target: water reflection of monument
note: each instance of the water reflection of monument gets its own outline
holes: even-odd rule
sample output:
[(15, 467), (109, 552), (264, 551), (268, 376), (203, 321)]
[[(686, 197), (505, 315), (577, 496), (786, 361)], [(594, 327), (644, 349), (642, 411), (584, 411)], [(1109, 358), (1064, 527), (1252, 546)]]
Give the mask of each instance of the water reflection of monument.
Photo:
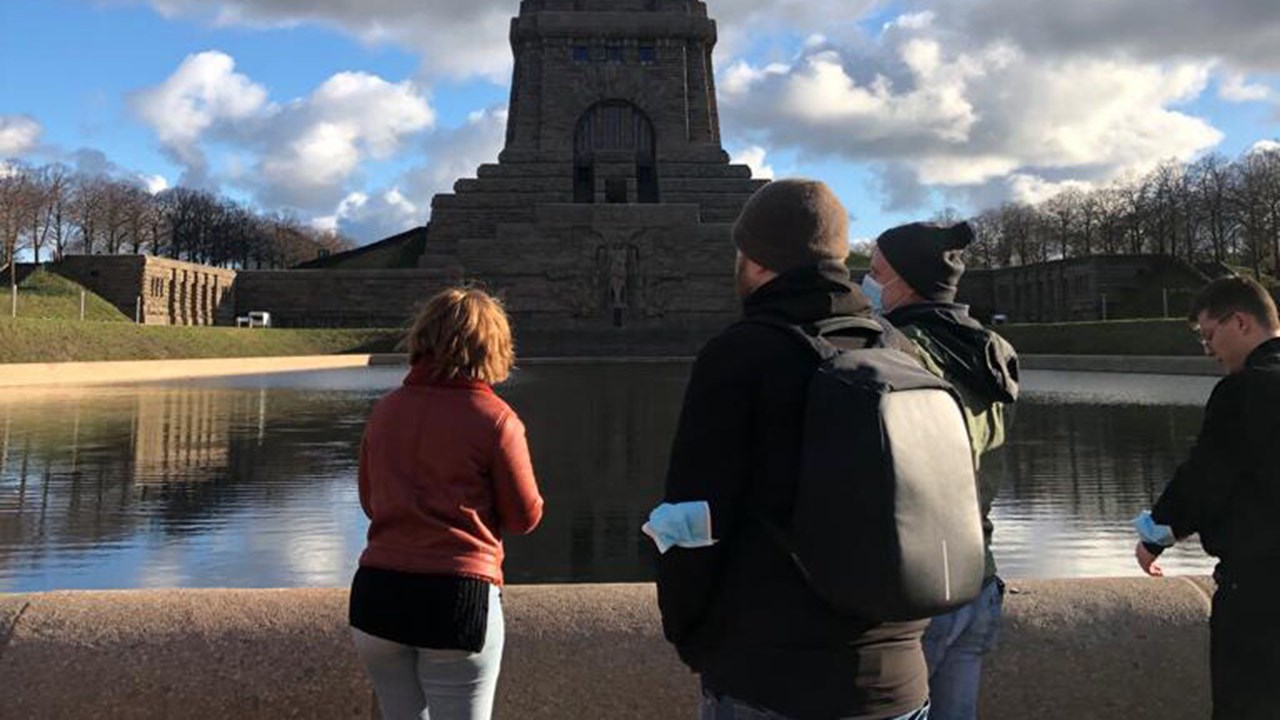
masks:
[(142, 394), (138, 398), (132, 426), (134, 479), (137, 484), (149, 484), (210, 479), (225, 471), (228, 465), (232, 420), (252, 412), (251, 399), (243, 395), (211, 390), (172, 390)]
[(539, 366), (523, 370), (520, 381), (501, 391), (523, 417), (529, 431), (533, 458), (548, 509), (542, 525), (532, 537), (514, 539), (508, 546), (507, 575), (515, 582), (576, 581), (637, 581), (651, 577), (650, 547), (638, 530), (661, 491), (670, 445), (689, 368), (688, 364), (663, 363), (637, 367), (606, 365)]

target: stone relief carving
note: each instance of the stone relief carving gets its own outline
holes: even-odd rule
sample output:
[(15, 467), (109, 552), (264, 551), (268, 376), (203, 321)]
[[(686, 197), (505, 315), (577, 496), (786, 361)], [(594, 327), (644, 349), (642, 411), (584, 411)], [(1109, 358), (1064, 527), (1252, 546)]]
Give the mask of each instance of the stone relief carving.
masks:
[(596, 249), (596, 263), (599, 286), (605, 291), (598, 296), (603, 296), (603, 307), (598, 308), (604, 312), (624, 311), (637, 308), (636, 298), (633, 297), (633, 290), (638, 284), (639, 250), (635, 245), (620, 239), (615, 239), (598, 245)]

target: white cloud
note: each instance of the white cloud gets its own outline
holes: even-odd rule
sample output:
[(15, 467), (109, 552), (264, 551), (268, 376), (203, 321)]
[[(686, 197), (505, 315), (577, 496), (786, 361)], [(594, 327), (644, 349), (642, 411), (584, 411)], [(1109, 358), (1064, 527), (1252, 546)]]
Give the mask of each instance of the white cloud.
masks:
[(310, 98), (310, 109), (313, 114), (357, 129), (370, 154), (376, 158), (385, 158), (396, 151), (403, 136), (432, 127), (435, 122), (435, 114), (427, 101), (411, 82), (393, 84), (375, 76), (364, 73), (344, 72), (333, 76), (317, 89)]
[(363, 192), (351, 193), (339, 203), (333, 215), (318, 218), (311, 223), (320, 229), (335, 230), (362, 243), (374, 241), (403, 232), (426, 222), (427, 209), (409, 200), (397, 186), (371, 197)]
[(500, 82), (509, 79), (511, 59), (508, 35), (510, 21), (520, 7), (514, 0), (222, 0), (143, 0), (167, 16), (200, 18), (220, 26), (287, 27), (303, 24), (313, 24), (341, 29), (368, 44), (393, 44), (420, 55), (424, 72), (428, 75), (458, 77), (484, 76)]
[(42, 126), (32, 117), (25, 115), (0, 115), (0, 158), (9, 157), (18, 157), (32, 150), (36, 147), (43, 130)]
[[(1221, 96), (1236, 101), (1266, 99), (1268, 74), (1280, 68), (1280, 16), (1271, 0), (1107, 0), (1039, 5), (1030, 13), (1024, 0), (912, 1), (870, 36), (858, 22), (891, 5), (881, 0), (719, 0), (708, 6), (719, 25), (718, 77), (727, 143), (741, 147), (759, 146), (807, 160), (837, 157), (878, 168), (891, 206), (926, 202), (926, 185), (958, 192), (1036, 193), (1069, 177), (1092, 182), (1142, 170), (1172, 156), (1185, 159), (1218, 143), (1223, 135), (1189, 108), (1216, 75)], [(509, 79), (508, 22), (520, 9), (516, 0), (145, 0), (171, 14), (202, 17), (226, 25), (266, 26), (311, 23), (336, 27), (369, 43), (392, 43), (421, 55), (424, 77)], [(360, 104), (343, 97), (341, 83), (331, 79), (332, 102), (319, 90), (307, 99), (265, 107), (251, 119), (226, 123), (242, 129), (234, 144), (252, 149), (244, 177), (262, 182), (261, 198), (332, 210), (354, 191), (364, 163), (401, 148), (418, 121), (411, 110), (400, 116), (405, 124), (375, 124), (336, 110)], [(415, 170), (398, 184), (421, 210), (430, 196), (494, 157), (502, 143), (502, 129), (490, 113), (486, 124), (433, 134), (426, 144), (431, 164)], [(377, 203), (387, 187), (368, 193), (367, 204)], [(249, 126), (261, 143), (246, 141)], [(202, 137), (219, 132), (217, 121)]]
[(933, 24), (936, 17), (935, 13), (931, 11), (924, 11), (916, 13), (912, 13), (901, 15), (883, 25), (885, 30), (901, 29), (908, 30), (922, 30), (929, 27)]
[(1031, 6), (1024, 0), (972, 0), (951, 3), (933, 2), (940, 23), (979, 43), (1003, 39), (1047, 57), (1106, 56), (1161, 63), (1191, 60), (1223, 59), (1236, 68), (1275, 72), (1280, 69), (1280, 15), (1273, 0), (1097, 0), (1086, 2), (1042, 2)]
[(245, 174), (242, 179), (267, 205), (285, 205), (305, 210), (329, 207), (350, 192), (349, 185), (366, 161), (387, 159), (403, 148), (406, 139), (435, 125), (434, 111), (415, 85), (409, 82), (393, 83), (365, 73), (340, 73), (328, 79), (309, 96), (286, 104), (261, 127), (252, 128), (237, 139), (260, 157), (254, 172)]
[(431, 198), (437, 193), (449, 192), (458, 178), (474, 177), (478, 165), (495, 161), (504, 141), (507, 112), (504, 107), (473, 111), (464, 126), (442, 129), (425, 137), (420, 150), (428, 161), (406, 173), (388, 188), (373, 192), (354, 191), (342, 198), (330, 213), (314, 218), (311, 224), (322, 229), (335, 230), (362, 243), (379, 240), (425, 224), (429, 218)]
[(896, 59), (908, 70), (900, 84), (881, 72), (861, 82), (845, 67), (844, 58), (837, 50), (821, 50), (809, 55), (794, 67), (757, 70), (744, 63), (735, 69), (731, 84), (723, 93), (723, 107), (744, 117), (751, 126), (801, 142), (805, 134), (825, 144), (840, 137), (849, 145), (868, 145), (892, 138), (921, 142), (964, 143), (976, 116), (963, 91), (976, 69), (968, 57), (943, 63), (938, 42), (921, 39), (903, 44)]
[(766, 150), (759, 146), (750, 146), (743, 149), (732, 157), (731, 162), (735, 164), (744, 164), (751, 168), (753, 178), (764, 179), (773, 179), (776, 175), (774, 169), (766, 161)]
[(206, 158), (206, 145), (213, 140), (232, 149), (227, 180), (249, 188), (266, 207), (288, 206), (305, 212), (331, 207), (352, 190), (349, 186), (366, 161), (387, 159), (400, 150), (408, 137), (435, 126), (435, 111), (413, 82), (392, 83), (368, 73), (344, 72), (333, 75), (307, 96), (282, 103), (271, 103), (266, 89), (235, 70), (235, 61), (224, 53), (213, 51), (188, 57), (164, 83), (134, 94), (134, 108), (142, 119), (154, 129), (162, 146), (185, 168), (182, 184), (198, 187), (213, 184)]
[[(338, 28), (368, 44), (393, 44), (420, 55), (425, 75), (457, 78), (484, 77), (499, 83), (509, 81), (511, 65), (509, 37), (511, 19), (519, 13), (520, 3), (516, 0), (143, 0), (168, 17), (197, 17), (221, 26), (286, 27), (309, 23)], [(803, 36), (828, 33), (859, 34), (855, 22), (866, 12), (883, 4), (883, 0), (713, 0), (707, 9), (719, 26), (721, 56), (732, 55), (769, 33), (797, 32)], [(140, 0), (105, 0), (120, 3)]]
[(791, 70), (790, 66), (780, 63), (774, 63), (761, 68), (756, 68), (744, 61), (738, 61), (721, 74), (718, 84), (718, 90), (721, 95), (736, 96), (746, 95), (750, 90), (752, 85), (765, 80), (771, 76), (784, 76)]
[(1265, 85), (1247, 82), (1245, 75), (1241, 73), (1231, 73), (1219, 82), (1219, 96), (1230, 102), (1254, 102), (1266, 100), (1272, 95), (1271, 88)]
[(1037, 205), (1050, 199), (1069, 189), (1088, 191), (1094, 189), (1095, 185), (1089, 182), (1070, 180), (1058, 182), (1050, 181), (1038, 176), (1019, 173), (1011, 176), (1007, 179), (1010, 197), (1014, 201), (1033, 205)]
[(202, 180), (207, 171), (205, 156), (198, 142), (204, 133), (219, 124), (241, 122), (268, 112), (268, 91), (244, 75), (235, 72), (235, 60), (226, 54), (215, 50), (189, 55), (163, 83), (132, 95), (132, 105), (138, 116), (154, 130), (163, 147), (194, 176)]
[[(902, 210), (927, 202), (927, 193), (910, 185), (977, 186), (1016, 174), (1027, 177), (1073, 173), (1087, 180), (1144, 170), (1170, 157), (1186, 160), (1221, 141), (1223, 133), (1182, 108), (1205, 91), (1215, 61), (1162, 64), (1089, 57), (1043, 59), (1002, 41), (973, 47), (919, 19), (895, 23), (872, 54), (854, 56), (853, 50), (831, 47), (808, 53), (784, 71), (765, 72), (741, 61), (731, 69), (731, 85), (722, 95), (722, 112), (731, 113), (751, 137), (761, 137), (774, 150), (793, 149), (808, 158), (842, 157), (855, 162), (880, 163), (887, 208)], [(1006, 193), (1015, 190), (1014, 184), (1004, 183)]]
[(164, 191), (170, 187), (168, 180), (162, 175), (154, 175), (140, 174), (138, 178), (150, 194), (154, 195)]
[(427, 137), (422, 151), (430, 159), (428, 163), (415, 169), (407, 175), (403, 184), (410, 197), (419, 199), (422, 204), (428, 204), (432, 195), (441, 192), (450, 192), (456, 180), (475, 176), (476, 169), (480, 164), (495, 162), (505, 142), (505, 132), (508, 113), (506, 108), (492, 108), (473, 112), (463, 126), (438, 131)]
[(1273, 140), (1260, 140), (1252, 145), (1246, 152), (1246, 154), (1272, 152), (1280, 152), (1280, 142)]

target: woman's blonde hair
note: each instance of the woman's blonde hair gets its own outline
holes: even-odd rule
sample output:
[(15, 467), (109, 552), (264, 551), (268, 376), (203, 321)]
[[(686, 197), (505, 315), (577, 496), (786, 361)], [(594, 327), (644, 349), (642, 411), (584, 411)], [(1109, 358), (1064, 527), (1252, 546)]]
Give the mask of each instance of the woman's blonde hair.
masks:
[(406, 340), (413, 364), (426, 358), (433, 364), (435, 379), (444, 380), (461, 378), (495, 384), (507, 379), (515, 361), (514, 345), (508, 319), (500, 300), (477, 288), (449, 288), (432, 297), (416, 317)]

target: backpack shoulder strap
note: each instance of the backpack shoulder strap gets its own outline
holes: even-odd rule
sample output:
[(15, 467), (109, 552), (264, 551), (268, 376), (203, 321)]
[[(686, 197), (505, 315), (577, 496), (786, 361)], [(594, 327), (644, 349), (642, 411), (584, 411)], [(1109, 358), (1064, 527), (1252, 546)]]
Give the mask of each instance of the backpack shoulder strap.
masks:
[(794, 340), (813, 350), (824, 362), (841, 353), (842, 348), (831, 342), (831, 338), (853, 333), (872, 336), (872, 341), (866, 347), (881, 347), (883, 338), (888, 332), (887, 327), (876, 319), (847, 316), (832, 317), (801, 325), (793, 324), (777, 318), (766, 316), (760, 316), (745, 319), (741, 322), (771, 327), (786, 334)]

